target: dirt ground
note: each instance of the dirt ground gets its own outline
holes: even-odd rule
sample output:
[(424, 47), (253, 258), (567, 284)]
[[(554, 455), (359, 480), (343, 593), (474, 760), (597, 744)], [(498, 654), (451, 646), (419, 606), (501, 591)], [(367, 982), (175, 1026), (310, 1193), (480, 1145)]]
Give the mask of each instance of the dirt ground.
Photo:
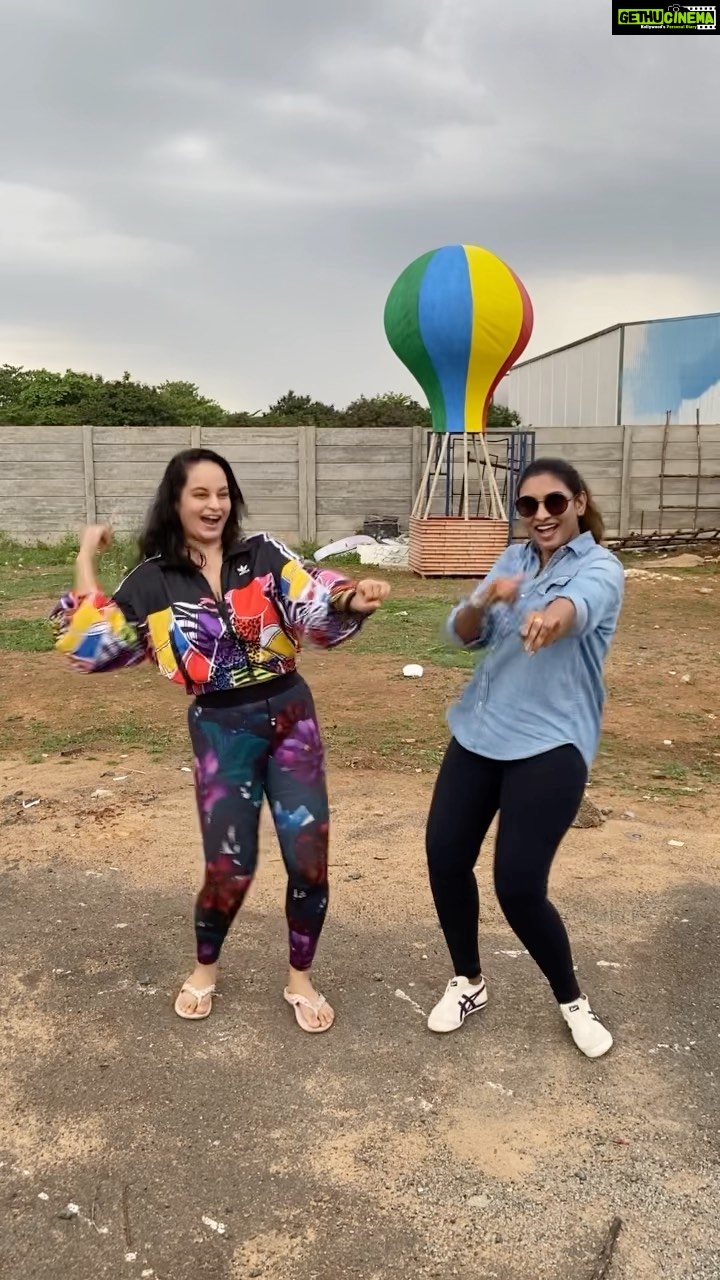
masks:
[[(0, 1063), (0, 1194), (5, 1212), (0, 1244), (0, 1275), (8, 1280), (246, 1280), (403, 1280), (422, 1276), (475, 1280), (591, 1280), (611, 1220), (624, 1220), (609, 1280), (716, 1280), (720, 1276), (719, 1175), (720, 992), (715, 975), (720, 887), (718, 578), (630, 582), (623, 624), (610, 666), (606, 733), (590, 795), (611, 814), (599, 830), (571, 830), (557, 863), (552, 894), (569, 922), (583, 982), (617, 1037), (614, 1052), (596, 1064), (577, 1055), (539, 975), (501, 918), (492, 895), (489, 847), (481, 856), (482, 955), (492, 997), (486, 1013), (447, 1040), (427, 1033), (423, 1020), (450, 974), (423, 872), (423, 830), (436, 758), (444, 742), (442, 710), (468, 675), (432, 666), (421, 683), (401, 680), (402, 657), (347, 651), (304, 658), (330, 746), (333, 823), (333, 901), (317, 974), (339, 1017), (328, 1037), (303, 1036), (281, 999), (285, 954), (282, 863), (267, 825), (259, 879), (227, 947), (220, 997), (207, 1023), (183, 1024), (172, 1014), (171, 997), (192, 961), (191, 906), (200, 871), (182, 696), (143, 670), (93, 681), (69, 673), (53, 655), (4, 653), (8, 735), (0, 768), (4, 1040)], [(63, 733), (128, 716), (127, 746), (63, 746)]]

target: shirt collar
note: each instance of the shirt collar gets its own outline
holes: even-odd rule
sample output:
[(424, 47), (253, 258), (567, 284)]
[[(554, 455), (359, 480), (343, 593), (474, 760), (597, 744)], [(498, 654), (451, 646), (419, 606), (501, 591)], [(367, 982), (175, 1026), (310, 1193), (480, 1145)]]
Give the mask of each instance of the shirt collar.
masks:
[[(556, 551), (551, 559), (554, 560), (565, 552), (570, 552), (579, 558), (588, 554), (596, 545), (594, 537), (589, 531), (585, 531)], [(527, 547), (529, 551), (539, 562), (540, 558), (536, 547), (532, 540), (528, 540)]]
[(589, 552), (596, 544), (593, 536), (588, 530), (581, 533), (574, 539), (566, 545), (568, 549), (578, 556), (583, 556)]

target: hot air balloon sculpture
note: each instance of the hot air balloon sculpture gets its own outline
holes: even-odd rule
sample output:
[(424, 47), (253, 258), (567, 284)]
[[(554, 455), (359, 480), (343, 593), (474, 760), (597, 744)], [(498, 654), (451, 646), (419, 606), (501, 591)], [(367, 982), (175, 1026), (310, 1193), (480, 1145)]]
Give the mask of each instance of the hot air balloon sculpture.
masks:
[[(485, 439), (488, 410), (496, 387), (526, 348), (533, 326), (532, 304), (522, 282), (508, 266), (488, 250), (475, 246), (451, 245), (426, 254), (409, 265), (393, 286), (385, 307), (385, 332), (391, 347), (422, 387), (429, 403), (436, 440), (432, 443), (410, 521), (410, 567), (422, 575), (483, 575), (508, 539), (509, 525)], [(454, 439), (461, 436), (463, 477), (458, 515), (454, 516)], [(478, 516), (470, 516), (469, 456), (471, 445), (479, 481)], [(446, 509), (444, 517), (430, 515), (443, 469), (446, 477)]]

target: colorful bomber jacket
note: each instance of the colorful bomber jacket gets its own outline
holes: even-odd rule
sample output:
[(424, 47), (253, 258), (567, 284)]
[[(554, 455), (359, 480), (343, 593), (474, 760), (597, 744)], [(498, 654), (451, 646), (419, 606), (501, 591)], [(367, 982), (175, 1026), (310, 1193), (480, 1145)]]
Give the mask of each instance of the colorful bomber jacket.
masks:
[(337, 572), (317, 566), (305, 566), (288, 548), (265, 533), (242, 539), (224, 559), (222, 570), (222, 600), (217, 600), (201, 572), (170, 567), (157, 557), (141, 562), (109, 597), (100, 591), (83, 597), (71, 592), (62, 598), (52, 615), (57, 650), (69, 656), (76, 668), (89, 673), (110, 671), (151, 659), (163, 674), (195, 696), (266, 682), (294, 671), (302, 638), (328, 649), (359, 631), (363, 618), (345, 608), (355, 584)]

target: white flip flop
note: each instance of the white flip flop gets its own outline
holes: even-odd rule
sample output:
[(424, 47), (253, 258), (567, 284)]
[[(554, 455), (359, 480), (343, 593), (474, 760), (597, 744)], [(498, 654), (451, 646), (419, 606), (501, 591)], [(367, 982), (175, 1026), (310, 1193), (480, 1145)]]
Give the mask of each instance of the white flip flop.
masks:
[(317, 1015), (319, 1011), (327, 1002), (324, 996), (319, 995), (317, 1000), (313, 1001), (304, 996), (290, 992), (286, 987), (283, 993), (286, 1002), (294, 1009), (296, 1020), (301, 1029), (310, 1034), (314, 1034), (329, 1031), (334, 1024), (334, 1020), (328, 1025), (313, 1026), (308, 1023), (303, 1013), (305, 1007)]
[(208, 996), (213, 996), (216, 991), (215, 983), (209, 986), (201, 989), (186, 981), (183, 985), (179, 993), (174, 1006), (176, 1014), (181, 1018), (185, 1020), (203, 1020), (209, 1016), (212, 1011), (212, 1000), (208, 1010), (203, 1013), (185, 1011), (179, 1008), (179, 1001), (182, 994), (187, 993), (191, 995), (196, 999), (198, 1006)]

